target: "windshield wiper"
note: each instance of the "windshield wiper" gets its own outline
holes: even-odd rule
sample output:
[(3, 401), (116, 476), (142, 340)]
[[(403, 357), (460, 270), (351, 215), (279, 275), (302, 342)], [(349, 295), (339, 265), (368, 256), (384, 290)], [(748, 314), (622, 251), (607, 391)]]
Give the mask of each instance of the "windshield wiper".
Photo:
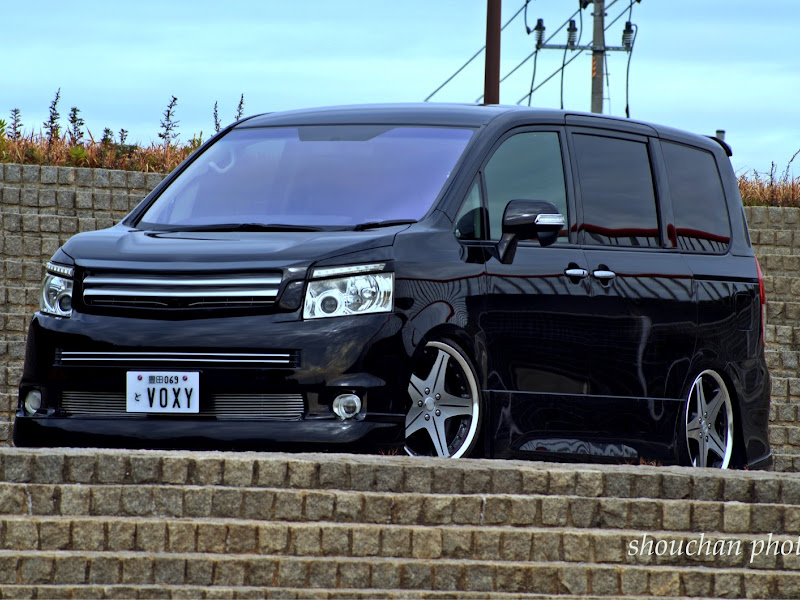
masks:
[(321, 228), (313, 226), (273, 223), (274, 224), (252, 223), (227, 223), (225, 224), (189, 225), (187, 226), (162, 229), (154, 229), (159, 233), (186, 232), (213, 232), (217, 231), (221, 232), (238, 231), (252, 232), (273, 231), (321, 231)]
[(367, 222), (358, 224), (353, 227), (353, 231), (361, 231), (369, 229), (402, 225), (408, 225), (418, 222), (415, 220), (411, 220), (407, 219), (405, 220), (390, 220)]

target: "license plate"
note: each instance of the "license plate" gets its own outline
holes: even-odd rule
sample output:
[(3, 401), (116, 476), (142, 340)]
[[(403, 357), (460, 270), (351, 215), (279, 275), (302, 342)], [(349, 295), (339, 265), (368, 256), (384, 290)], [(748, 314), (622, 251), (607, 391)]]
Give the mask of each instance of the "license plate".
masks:
[(128, 371), (126, 385), (126, 412), (135, 412), (169, 414), (190, 414), (199, 412), (199, 372), (150, 372)]

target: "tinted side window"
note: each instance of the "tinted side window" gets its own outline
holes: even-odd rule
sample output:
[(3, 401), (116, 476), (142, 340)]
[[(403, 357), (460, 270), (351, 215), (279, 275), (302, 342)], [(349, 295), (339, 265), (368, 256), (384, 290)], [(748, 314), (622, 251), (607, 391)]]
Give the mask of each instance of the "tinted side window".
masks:
[(653, 247), (661, 245), (654, 188), (648, 149), (646, 143), (605, 137), (577, 134), (573, 138), (576, 153), (583, 209), (583, 242), (589, 244), (634, 247)]
[[(490, 239), (499, 239), (502, 234), (502, 219), (505, 208), (509, 201), (519, 199), (548, 201), (553, 203), (564, 216), (568, 218), (565, 182), (560, 142), (558, 134), (554, 132), (527, 132), (514, 135), (504, 141), (491, 158), (484, 170), (489, 217)], [(566, 235), (558, 240), (565, 241)]]
[(725, 252), (730, 242), (730, 224), (722, 185), (715, 159), (711, 153), (679, 144), (663, 142), (662, 147), (672, 202), (678, 247), (683, 250), (701, 252)]

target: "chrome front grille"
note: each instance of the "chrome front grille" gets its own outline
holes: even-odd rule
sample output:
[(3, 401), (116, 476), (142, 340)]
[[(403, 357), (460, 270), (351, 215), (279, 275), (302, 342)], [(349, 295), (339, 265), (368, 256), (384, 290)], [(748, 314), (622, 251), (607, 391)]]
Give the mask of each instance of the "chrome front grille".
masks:
[(63, 392), (62, 397), (62, 409), (66, 412), (73, 414), (87, 414), (110, 415), (118, 414), (120, 411), (125, 413), (125, 399), (124, 394), (120, 393), (98, 392)]
[(303, 395), (299, 394), (280, 395), (274, 394), (253, 395), (249, 394), (227, 394), (213, 396), (213, 414), (222, 417), (233, 417), (246, 416), (256, 418), (283, 420), (292, 420), (302, 418), (304, 411)]
[(277, 296), (281, 280), (281, 274), (276, 272), (267, 273), (229, 274), (224, 275), (203, 273), (188, 275), (139, 274), (125, 273), (87, 273), (83, 280), (83, 303), (89, 307), (116, 307), (176, 309), (211, 307), (236, 308), (273, 305)]
[(153, 367), (179, 365), (184, 366), (190, 365), (226, 367), (232, 368), (241, 367), (284, 367), (293, 368), (299, 366), (299, 352), (295, 350), (282, 350), (267, 352), (175, 352), (153, 351), (85, 351), (57, 350), (55, 364), (59, 366), (64, 365), (87, 366), (112, 365), (131, 367), (140, 366), (149, 366)]
[[(302, 394), (220, 394), (201, 401), (200, 412), (195, 414), (167, 415), (178, 418), (204, 416), (212, 416), (220, 418), (240, 418), (274, 420), (300, 420), (304, 414), (304, 399)], [(119, 392), (70, 391), (63, 391), (62, 396), (61, 407), (63, 411), (71, 415), (124, 416), (141, 416), (143, 413), (126, 413), (125, 393)]]

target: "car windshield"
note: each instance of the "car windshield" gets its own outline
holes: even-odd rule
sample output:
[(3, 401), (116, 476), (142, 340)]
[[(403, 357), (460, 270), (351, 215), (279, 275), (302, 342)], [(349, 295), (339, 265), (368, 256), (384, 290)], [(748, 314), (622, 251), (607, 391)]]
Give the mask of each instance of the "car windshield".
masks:
[(142, 229), (289, 230), (316, 228), (366, 228), (394, 222), (413, 222), (426, 214), (444, 185), (473, 133), (472, 129), (458, 128), (384, 125), (321, 125), (292, 127), (248, 128), (232, 130), (206, 150), (171, 183), (141, 217), (137, 227)]

